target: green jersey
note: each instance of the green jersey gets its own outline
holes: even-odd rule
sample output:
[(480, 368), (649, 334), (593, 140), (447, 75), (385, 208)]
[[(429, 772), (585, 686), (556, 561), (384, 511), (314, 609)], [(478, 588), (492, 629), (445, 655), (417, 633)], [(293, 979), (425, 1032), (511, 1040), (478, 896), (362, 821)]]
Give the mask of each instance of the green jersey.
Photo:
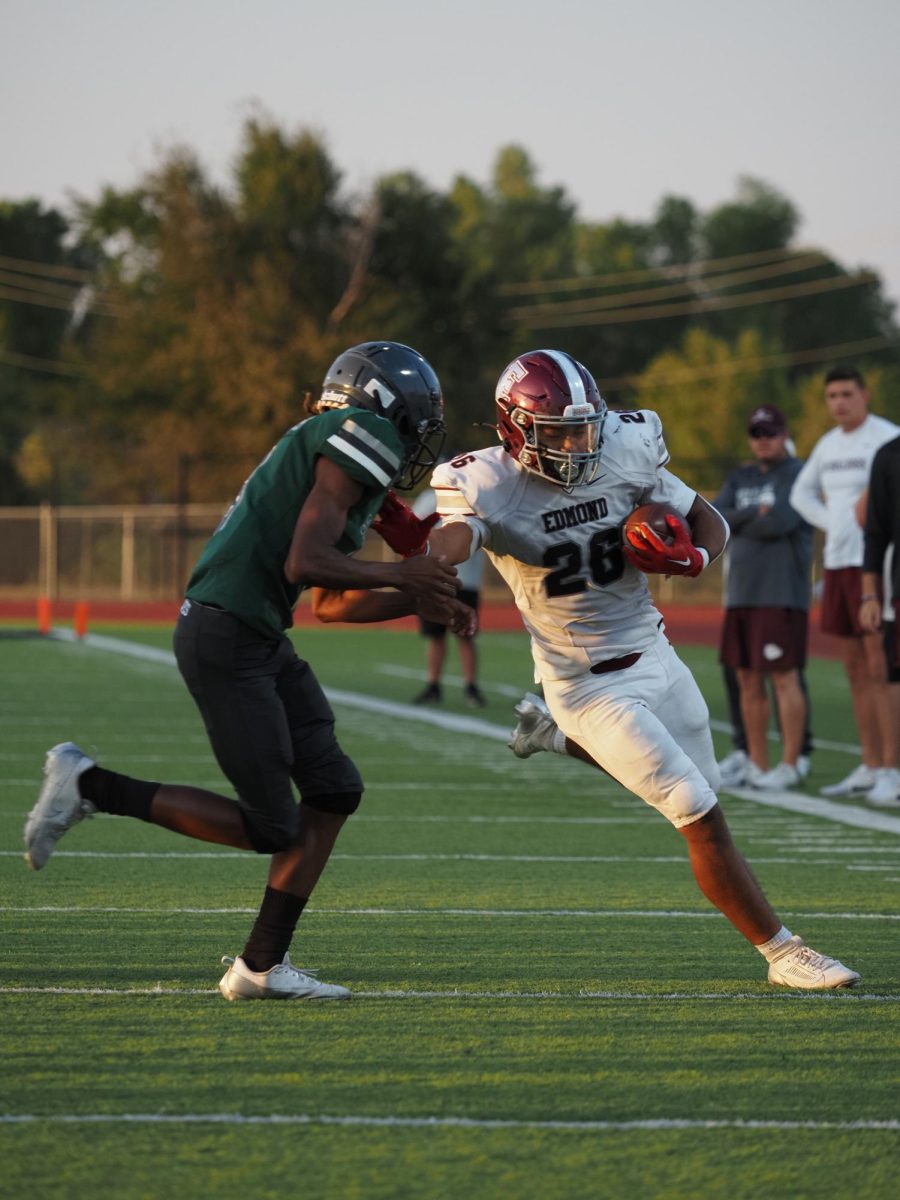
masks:
[(314, 484), (316, 459), (321, 455), (330, 459), (365, 488), (360, 502), (351, 508), (336, 548), (348, 555), (358, 550), (405, 455), (398, 433), (386, 418), (362, 408), (328, 410), (304, 421), (287, 432), (251, 474), (207, 544), (191, 576), (186, 593), (189, 599), (222, 607), (262, 634), (280, 633), (293, 624), (292, 611), (305, 583), (292, 584), (285, 578), (284, 567), (299, 512)]

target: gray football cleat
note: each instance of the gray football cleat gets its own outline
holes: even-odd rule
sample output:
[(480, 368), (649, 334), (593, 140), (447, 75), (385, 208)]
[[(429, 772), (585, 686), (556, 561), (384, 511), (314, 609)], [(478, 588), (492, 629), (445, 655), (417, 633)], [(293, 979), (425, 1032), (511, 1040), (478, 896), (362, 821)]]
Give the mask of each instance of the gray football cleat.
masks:
[(301, 971), (290, 962), (289, 956), (285, 954), (283, 961), (264, 972), (252, 972), (241, 957), (224, 956), (221, 961), (228, 969), (219, 984), (220, 993), (229, 1001), (262, 1000), (270, 999), (279, 1000), (303, 999), (310, 1000), (329, 1000), (350, 999), (351, 992), (343, 987), (322, 982), (310, 971)]
[(93, 815), (97, 810), (91, 802), (82, 798), (78, 786), (78, 779), (83, 773), (97, 764), (71, 741), (54, 746), (47, 754), (44, 769), (44, 782), (37, 802), (29, 814), (24, 828), (25, 860), (34, 871), (42, 869), (53, 852), (56, 844), (66, 831), (82, 820)]
[(802, 939), (795, 935), (786, 943), (783, 952), (769, 964), (768, 979), (770, 984), (806, 990), (824, 990), (853, 987), (860, 980), (860, 975), (835, 959), (819, 954), (806, 945)]
[(513, 708), (519, 719), (508, 744), (515, 755), (524, 759), (540, 751), (552, 752), (554, 735), (559, 731), (542, 697), (529, 693)]

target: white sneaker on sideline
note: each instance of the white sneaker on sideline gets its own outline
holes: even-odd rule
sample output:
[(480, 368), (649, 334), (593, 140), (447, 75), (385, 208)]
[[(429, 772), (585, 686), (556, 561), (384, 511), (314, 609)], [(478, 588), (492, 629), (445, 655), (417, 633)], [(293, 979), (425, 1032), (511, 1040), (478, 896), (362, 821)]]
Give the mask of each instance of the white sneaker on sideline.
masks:
[(229, 968), (218, 984), (219, 990), (226, 1000), (236, 1001), (274, 999), (279, 1000), (303, 999), (314, 1000), (328, 1000), (349, 999), (351, 995), (349, 990), (338, 985), (331, 985), (318, 980), (312, 972), (299, 970), (290, 961), (286, 953), (283, 960), (265, 972), (252, 972), (241, 957), (224, 956), (221, 961)]
[(808, 990), (823, 990), (852, 987), (859, 981), (860, 976), (837, 960), (820, 954), (808, 947), (802, 939), (795, 935), (785, 945), (784, 951), (769, 964), (768, 980), (770, 984)]
[(24, 825), (25, 860), (34, 871), (42, 869), (52, 854), (56, 844), (66, 831), (85, 818), (93, 815), (97, 810), (90, 801), (82, 799), (78, 786), (79, 776), (97, 764), (75, 744), (68, 742), (56, 745), (47, 752), (44, 769), (44, 781), (37, 801)]
[(553, 740), (558, 728), (543, 699), (535, 694), (527, 693), (514, 709), (519, 719), (507, 745), (515, 755), (524, 759), (540, 751), (553, 752)]
[(820, 788), (820, 795), (837, 797), (863, 795), (871, 790), (877, 781), (875, 771), (864, 764), (860, 764), (851, 773), (838, 783)]
[(758, 789), (768, 791), (778, 791), (797, 786), (801, 781), (801, 776), (797, 766), (782, 762), (766, 773), (753, 785)]
[(746, 774), (746, 768), (749, 760), (745, 751), (736, 749), (717, 763), (720, 773), (722, 786), (740, 786)]
[(900, 772), (895, 768), (883, 768), (876, 770), (876, 781), (873, 787), (865, 796), (866, 802), (875, 806), (891, 808), (900, 806)]
[(758, 788), (766, 773), (748, 758), (740, 770), (733, 770), (727, 779), (723, 778), (719, 786), (724, 790), (739, 788)]
[(796, 766), (801, 779), (806, 779), (810, 773), (811, 767), (811, 758), (807, 755), (799, 755), (797, 761)]

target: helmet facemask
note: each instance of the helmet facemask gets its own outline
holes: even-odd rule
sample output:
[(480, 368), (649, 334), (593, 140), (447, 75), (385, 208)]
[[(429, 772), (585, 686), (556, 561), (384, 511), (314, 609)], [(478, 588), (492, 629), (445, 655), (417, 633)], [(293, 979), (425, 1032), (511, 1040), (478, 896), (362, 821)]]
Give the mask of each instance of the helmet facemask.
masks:
[(511, 422), (522, 430), (524, 442), (517, 459), (523, 467), (563, 487), (565, 491), (592, 483), (598, 474), (601, 459), (602, 433), (605, 415), (586, 405), (567, 405), (561, 417), (533, 414), (514, 406), (510, 415)]

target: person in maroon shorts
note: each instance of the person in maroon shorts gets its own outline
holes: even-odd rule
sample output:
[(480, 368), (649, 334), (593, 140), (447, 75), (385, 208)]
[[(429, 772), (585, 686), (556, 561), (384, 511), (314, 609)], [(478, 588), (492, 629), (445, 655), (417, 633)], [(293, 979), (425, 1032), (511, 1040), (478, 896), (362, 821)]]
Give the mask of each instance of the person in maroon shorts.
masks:
[[(726, 611), (720, 642), (720, 661), (737, 672), (748, 759), (740, 784), (776, 791), (802, 782), (798, 761), (802, 753), (808, 707), (799, 674), (806, 662), (813, 530), (789, 504), (790, 490), (803, 465), (788, 452), (786, 419), (780, 410), (768, 404), (751, 412), (748, 428), (753, 461), (731, 471), (714, 503), (732, 528), (727, 569)], [(782, 762), (768, 771), (769, 680), (774, 688), (782, 737)]]
[(862, 628), (859, 617), (862, 591), (863, 536), (855, 506), (868, 485), (872, 461), (880, 447), (900, 434), (899, 426), (868, 411), (869, 400), (862, 375), (852, 367), (835, 367), (825, 377), (825, 399), (836, 426), (818, 440), (794, 484), (789, 502), (810, 523), (825, 531), (821, 630), (836, 637), (849, 684), (863, 761), (843, 779), (819, 790), (828, 797), (866, 796), (877, 786), (879, 793), (885, 785), (882, 774), (896, 768), (896, 741), (891, 712), (883, 651), (879, 633)]

